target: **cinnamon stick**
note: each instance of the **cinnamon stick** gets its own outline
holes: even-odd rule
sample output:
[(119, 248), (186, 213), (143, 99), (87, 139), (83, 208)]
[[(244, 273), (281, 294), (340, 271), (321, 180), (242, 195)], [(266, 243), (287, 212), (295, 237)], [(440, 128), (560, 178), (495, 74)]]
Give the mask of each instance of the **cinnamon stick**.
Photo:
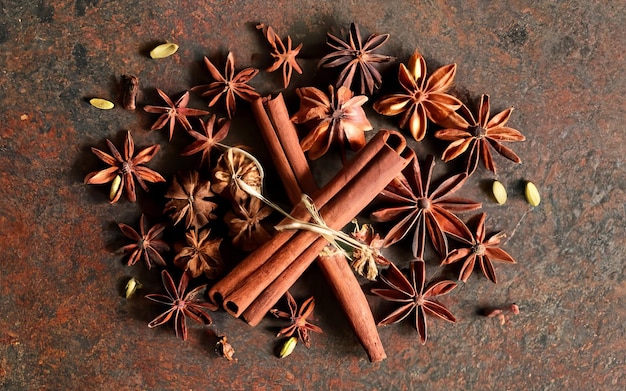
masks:
[[(373, 137), (359, 153), (347, 164), (321, 189), (313, 194), (314, 202), (318, 209), (325, 205), (328, 201), (343, 189), (346, 184), (361, 172), (367, 163), (373, 159), (385, 146), (394, 148), (397, 152), (403, 150), (406, 146), (404, 138), (396, 132), (381, 131)], [(216, 303), (221, 303), (225, 296), (229, 294), (239, 286), (256, 271), (258, 267), (264, 263), (283, 245), (294, 235), (295, 231), (285, 231), (279, 233), (238, 264), (232, 271), (210, 288), (208, 295), (211, 300)], [(290, 215), (301, 220), (307, 220), (307, 211), (301, 206), (296, 206)], [(278, 271), (283, 272), (289, 264), (283, 266)]]
[[(319, 209), (320, 214), (328, 226), (333, 229), (340, 229), (348, 223), (383, 190), (386, 185), (403, 170), (409, 161), (388, 145), (384, 145), (376, 156), (339, 192), (321, 208), (314, 198), (314, 203)], [(238, 317), (261, 293), (276, 278), (308, 247), (314, 243), (319, 235), (308, 232), (298, 232), (291, 240), (294, 244), (281, 244), (276, 254), (264, 262), (255, 272), (260, 277), (247, 279), (236, 289), (224, 299), (225, 309), (233, 315)], [(308, 263), (312, 262), (314, 258), (309, 258)], [(286, 286), (284, 292), (290, 287)]]
[[(243, 313), (244, 320), (255, 326), (288, 289), (299, 277), (310, 264), (312, 260), (308, 253), (302, 253), (299, 257), (268, 286)], [(344, 298), (340, 298), (340, 303), (344, 303), (346, 307), (359, 307), (365, 311), (370, 312), (366, 299), (360, 288)], [(332, 274), (351, 275), (350, 285), (359, 286), (355, 276), (345, 260), (339, 267), (346, 269), (342, 271), (336, 270), (326, 271), (327, 264), (320, 266), (325, 274)], [(345, 191), (346, 198), (343, 202), (337, 196), (335, 201), (339, 203), (344, 202), (349, 202), (350, 198), (349, 192)], [(412, 150), (408, 149), (407, 154), (409, 160), (414, 157)], [(364, 325), (355, 322), (353, 325), (356, 331)], [(343, 283), (345, 277), (336, 277), (333, 280)], [(375, 328), (375, 322), (370, 323), (370, 330)], [(376, 186), (376, 182), (372, 182), (372, 186)], [(323, 238), (319, 238), (322, 242), (326, 242)], [(353, 308), (350, 312), (357, 312)], [(354, 300), (361, 300), (359, 303)], [(383, 183), (386, 179), (381, 180)], [(314, 245), (318, 245), (317, 241)]]

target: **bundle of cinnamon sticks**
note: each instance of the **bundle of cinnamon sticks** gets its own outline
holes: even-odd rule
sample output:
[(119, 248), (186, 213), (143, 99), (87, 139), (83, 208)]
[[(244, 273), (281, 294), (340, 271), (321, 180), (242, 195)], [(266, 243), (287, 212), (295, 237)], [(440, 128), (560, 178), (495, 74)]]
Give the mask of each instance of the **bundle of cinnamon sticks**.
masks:
[[(209, 290), (209, 296), (214, 302), (222, 304), (226, 311), (237, 317), (241, 317), (252, 325), (256, 325), (316, 258), (319, 266), (326, 277), (371, 361), (380, 361), (386, 357), (369, 306), (360, 286), (343, 254), (336, 252), (332, 255), (317, 257), (329, 243), (320, 234), (304, 230), (286, 230), (278, 233), (269, 241), (252, 253)], [(414, 157), (412, 150), (407, 148), (405, 140), (398, 132), (382, 130), (321, 189), (317, 189), (304, 154), (300, 146), (296, 130), (290, 119), (282, 95), (275, 98), (258, 98), (252, 105), (257, 122), (290, 200), (295, 206), (291, 214), (294, 218), (306, 221), (310, 219), (310, 215), (300, 202), (303, 193), (310, 195), (315, 206), (328, 227), (339, 230), (355, 218)]]

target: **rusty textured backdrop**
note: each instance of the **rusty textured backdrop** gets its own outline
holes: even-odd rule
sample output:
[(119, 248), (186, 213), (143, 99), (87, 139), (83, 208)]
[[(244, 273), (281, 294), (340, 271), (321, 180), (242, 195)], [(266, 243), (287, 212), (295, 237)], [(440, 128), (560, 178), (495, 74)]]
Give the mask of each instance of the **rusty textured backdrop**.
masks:
[[(626, 33), (624, 1), (347, 1), (205, 1), (1, 0), (0, 5), (0, 97), (3, 112), (0, 133), (0, 388), (8, 390), (40, 389), (161, 390), (314, 390), (318, 389), (377, 390), (446, 389), (618, 390), (626, 388), (626, 277), (624, 272), (625, 224), (624, 114)], [(422, 347), (410, 322), (380, 330), (389, 358), (378, 365), (369, 363), (314, 266), (298, 284), (299, 293), (317, 295), (316, 319), (326, 333), (314, 336), (311, 350), (299, 346), (287, 360), (275, 358), (277, 321), (269, 319), (254, 329), (220, 311), (214, 315), (215, 326), (203, 329), (193, 326), (186, 344), (174, 336), (171, 326), (150, 330), (145, 325), (159, 310), (139, 297), (128, 302), (119, 295), (127, 277), (136, 276), (145, 283), (144, 293), (159, 289), (158, 277), (139, 264), (128, 268), (113, 251), (124, 242), (114, 222), (136, 223), (141, 210), (153, 215), (162, 205), (140, 192), (139, 202), (109, 205), (103, 187), (82, 185), (83, 175), (102, 166), (89, 150), (90, 146), (104, 147), (106, 137), (120, 143), (123, 130), (131, 130), (139, 147), (157, 142), (164, 148), (151, 165), (168, 176), (189, 162), (175, 155), (189, 140), (179, 133), (169, 145), (165, 132), (147, 132), (153, 116), (121, 110), (98, 111), (85, 102), (94, 95), (117, 101), (116, 82), (121, 73), (135, 74), (141, 79), (141, 103), (155, 102), (154, 86), (174, 95), (208, 79), (200, 62), (204, 55), (223, 61), (228, 50), (234, 51), (238, 66), (269, 66), (268, 50), (254, 24), (261, 21), (304, 44), (301, 61), (306, 75), (296, 76), (286, 94), (294, 110), (293, 85), (305, 86), (317, 78), (315, 64), (325, 52), (325, 32), (343, 34), (354, 20), (366, 33), (391, 33), (384, 51), (404, 62), (417, 47), (425, 55), (430, 69), (457, 62), (456, 93), (474, 101), (482, 92), (492, 95), (493, 111), (515, 106), (510, 125), (524, 132), (528, 141), (513, 146), (525, 162), (517, 167), (498, 158), (499, 178), (508, 187), (510, 199), (505, 207), (497, 207), (486, 190), (491, 176), (481, 168), (467, 185), (464, 195), (484, 202), (491, 226), (511, 232), (528, 208), (522, 194), (522, 181), (533, 180), (542, 191), (543, 203), (525, 216), (504, 248), (518, 260), (517, 266), (496, 266), (500, 281), (496, 286), (477, 276), (445, 299), (460, 321), (455, 325), (430, 322), (430, 340)], [(242, 106), (228, 141), (257, 145), (256, 153), (268, 162), (249, 110)], [(505, 325), (479, 315), (482, 308), (513, 303), (522, 310)], [(239, 362), (231, 363), (214, 355), (215, 336), (209, 330), (228, 333)], [(180, 44), (179, 53), (157, 62), (146, 57), (150, 48), (167, 40)], [(281, 76), (262, 73), (252, 84), (263, 93), (278, 92)], [(334, 169), (332, 160), (315, 165), (316, 175), (323, 179)], [(394, 127), (397, 120), (370, 115), (376, 127)], [(442, 151), (427, 142), (416, 146), (418, 153)], [(398, 64), (385, 68), (385, 80), (393, 79)], [(372, 299), (375, 314), (381, 316), (379, 305)], [(199, 99), (191, 106), (204, 107)]]

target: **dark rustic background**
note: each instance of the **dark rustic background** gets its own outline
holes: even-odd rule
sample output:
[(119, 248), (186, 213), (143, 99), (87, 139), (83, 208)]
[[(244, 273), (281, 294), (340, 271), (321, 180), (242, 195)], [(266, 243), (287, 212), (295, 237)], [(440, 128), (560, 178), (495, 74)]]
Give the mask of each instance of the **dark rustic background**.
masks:
[[(379, 390), (443, 389), (619, 390), (626, 388), (626, 322), (624, 258), (625, 228), (624, 108), (626, 31), (624, 27), (626, 4), (622, 1), (510, 1), (404, 1), (245, 1), (89, 0), (33, 1), (1, 0), (0, 5), (0, 100), (3, 111), (0, 133), (0, 389), (273, 390), (356, 389)], [(145, 325), (160, 310), (139, 296), (127, 302), (120, 293), (131, 275), (146, 283), (142, 294), (160, 289), (157, 272), (148, 273), (142, 263), (127, 268), (113, 251), (125, 242), (114, 223), (136, 224), (142, 210), (153, 217), (162, 204), (140, 191), (138, 203), (108, 204), (106, 187), (82, 185), (84, 174), (103, 166), (88, 149), (93, 145), (104, 149), (106, 137), (120, 144), (124, 130), (131, 130), (139, 147), (158, 142), (164, 148), (150, 165), (168, 176), (196, 161), (177, 157), (178, 150), (191, 141), (179, 130), (169, 145), (165, 131), (147, 132), (155, 116), (121, 110), (99, 111), (85, 101), (94, 96), (117, 100), (117, 79), (123, 72), (138, 75), (142, 84), (141, 103), (156, 103), (155, 86), (173, 95), (209, 80), (200, 61), (205, 54), (222, 65), (228, 49), (234, 52), (238, 69), (246, 66), (267, 67), (271, 62), (266, 44), (254, 25), (258, 22), (270, 23), (279, 34), (305, 44), (300, 58), (306, 75), (296, 75), (286, 93), (292, 110), (297, 109), (292, 88), (322, 82), (325, 73), (316, 74), (316, 63), (325, 52), (326, 31), (344, 36), (351, 22), (357, 22), (365, 33), (391, 33), (383, 52), (405, 61), (417, 47), (425, 56), (431, 71), (444, 64), (457, 62), (456, 94), (473, 102), (483, 93), (491, 94), (493, 111), (516, 107), (509, 124), (525, 133), (528, 141), (514, 145), (524, 164), (517, 166), (496, 157), (500, 179), (509, 190), (509, 202), (502, 208), (489, 199), (488, 187), (492, 176), (481, 168), (464, 188), (464, 195), (484, 202), (489, 226), (515, 233), (503, 247), (517, 259), (518, 265), (496, 265), (500, 283), (490, 284), (478, 273), (444, 300), (459, 319), (455, 325), (430, 320), (430, 341), (422, 347), (410, 322), (380, 330), (389, 359), (377, 364), (369, 363), (314, 266), (297, 285), (298, 296), (317, 295), (316, 321), (326, 332), (314, 336), (311, 350), (299, 345), (293, 355), (281, 361), (274, 354), (281, 341), (274, 338), (278, 322), (269, 319), (254, 329), (222, 312), (214, 314), (215, 325), (204, 329), (193, 326), (186, 344), (174, 336), (171, 326), (150, 330)], [(247, 106), (241, 105), (227, 142), (252, 144), (263, 161), (270, 164)], [(480, 315), (482, 309), (517, 302), (522, 312), (504, 325)], [(227, 333), (235, 348), (238, 362), (228, 362), (214, 354), (215, 332)], [(535, 181), (543, 195), (542, 203), (517, 224), (529, 207), (523, 199), (523, 180)], [(179, 52), (158, 62), (146, 56), (151, 47), (168, 40), (180, 44)], [(263, 94), (279, 91), (281, 75), (262, 73), (251, 83)], [(337, 166), (336, 156), (314, 165), (317, 177), (326, 179)], [(415, 147), (420, 155), (443, 150), (429, 138)], [(369, 113), (376, 128), (396, 126), (396, 120)], [(398, 63), (383, 69), (392, 90)], [(270, 168), (270, 194), (280, 194)], [(385, 310), (372, 299), (377, 318)], [(194, 98), (191, 107), (204, 108), (204, 101)], [(408, 259), (399, 253), (396, 262), (406, 266)], [(166, 187), (156, 185), (151, 192), (161, 194)]]

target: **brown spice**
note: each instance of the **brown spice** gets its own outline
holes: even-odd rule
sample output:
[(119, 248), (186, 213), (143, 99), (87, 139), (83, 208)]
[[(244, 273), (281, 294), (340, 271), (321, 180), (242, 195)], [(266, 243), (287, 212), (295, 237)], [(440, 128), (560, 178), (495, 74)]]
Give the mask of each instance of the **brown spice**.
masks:
[(319, 158), (327, 152), (332, 144), (338, 144), (342, 152), (342, 156), (345, 160), (345, 147), (346, 141), (351, 150), (358, 151), (365, 145), (365, 131), (372, 130), (372, 126), (366, 116), (362, 106), (369, 99), (363, 95), (356, 96), (346, 87), (340, 87), (336, 93), (333, 87), (329, 85), (329, 95), (314, 87), (297, 88), (296, 92), (300, 98), (300, 110), (291, 117), (292, 121), (297, 124), (307, 124), (311, 130), (307, 136), (301, 141), (302, 150), (308, 153), (309, 158), (314, 160)]
[(456, 283), (447, 280), (438, 282), (426, 288), (425, 262), (419, 259), (410, 263), (410, 280), (408, 280), (396, 266), (391, 263), (380, 279), (385, 288), (375, 288), (370, 291), (376, 295), (390, 301), (401, 303), (401, 306), (379, 322), (379, 326), (389, 325), (401, 322), (415, 310), (415, 326), (420, 336), (421, 343), (425, 345), (427, 338), (427, 332), (426, 315), (433, 316), (453, 323), (457, 321), (454, 316), (444, 305), (437, 301), (437, 297), (447, 294), (456, 287)]
[(501, 143), (506, 142), (524, 141), (525, 137), (517, 130), (504, 125), (509, 121), (513, 108), (510, 108), (490, 118), (490, 101), (488, 95), (482, 95), (478, 112), (478, 120), (476, 120), (467, 106), (463, 105), (458, 113), (454, 113), (439, 123), (445, 128), (436, 132), (434, 137), (451, 142), (443, 153), (442, 160), (449, 161), (469, 151), (466, 160), (468, 176), (476, 170), (479, 160), (483, 159), (483, 163), (488, 170), (496, 173), (496, 167), (490, 149), (491, 148), (506, 158), (516, 163), (521, 163), (521, 159), (510, 149)]
[(208, 58), (204, 57), (205, 64), (208, 69), (211, 76), (215, 81), (205, 85), (193, 87), (192, 91), (200, 94), (201, 96), (210, 98), (209, 107), (212, 107), (225, 93), (225, 105), (228, 117), (231, 118), (234, 116), (236, 109), (235, 94), (246, 101), (250, 102), (259, 97), (259, 94), (247, 83), (259, 73), (258, 69), (252, 68), (247, 68), (235, 74), (234, 58), (231, 51), (227, 57), (224, 75), (222, 75)]
[(184, 272), (177, 287), (169, 273), (164, 269), (161, 274), (164, 287), (166, 291), (166, 295), (160, 294), (151, 294), (144, 296), (148, 299), (169, 306), (167, 310), (158, 316), (147, 325), (150, 328), (158, 327), (166, 323), (174, 316), (176, 336), (180, 337), (185, 341), (187, 338), (186, 316), (199, 323), (210, 325), (212, 320), (207, 310), (213, 311), (217, 309), (217, 305), (204, 301), (201, 297), (201, 293), (205, 291), (206, 285), (199, 286), (185, 294), (189, 280), (189, 275)]
[(241, 189), (236, 179), (243, 181), (244, 183), (258, 191), (261, 189), (262, 181), (262, 172), (257, 162), (252, 161), (243, 151), (231, 148), (221, 155), (216, 166), (212, 172), (214, 180), (213, 184), (211, 188), (215, 193), (223, 196), (232, 198), (236, 203), (241, 203), (249, 197), (248, 193)]
[(175, 176), (170, 187), (165, 196), (171, 200), (166, 204), (164, 212), (170, 215), (176, 225), (185, 217), (185, 228), (193, 227), (198, 228), (205, 226), (210, 220), (217, 218), (213, 213), (218, 204), (209, 200), (214, 195), (210, 188), (212, 183), (206, 180), (201, 180), (197, 171), (190, 171), (192, 172), (180, 173)]
[(299, 308), (293, 296), (288, 292), (286, 292), (285, 297), (286, 297), (289, 309), (289, 313), (277, 309), (273, 309), (270, 311), (275, 317), (290, 319), (291, 323), (290, 325), (280, 330), (276, 337), (285, 336), (290, 337), (295, 333), (297, 333), (299, 339), (307, 348), (311, 346), (309, 331), (322, 333), (322, 329), (320, 327), (310, 323), (308, 319), (312, 316), (315, 304), (314, 297), (309, 298), (303, 302), (301, 307)]
[(140, 230), (139, 234), (134, 228), (120, 222), (118, 225), (123, 234), (127, 237), (135, 241), (135, 243), (123, 246), (118, 250), (126, 253), (130, 253), (127, 263), (129, 266), (135, 264), (142, 256), (149, 270), (154, 264), (165, 266), (166, 264), (160, 253), (169, 250), (169, 246), (162, 240), (158, 239), (166, 226), (163, 224), (157, 224), (147, 229), (147, 218), (142, 214), (140, 221)]
[(208, 111), (196, 109), (188, 108), (187, 105), (189, 101), (189, 91), (186, 91), (175, 103), (161, 90), (157, 88), (157, 92), (166, 103), (169, 106), (151, 106), (153, 105), (144, 106), (145, 112), (162, 114), (152, 126), (151, 130), (161, 129), (167, 124), (169, 123), (169, 138), (171, 141), (176, 121), (179, 122), (188, 132), (193, 128), (186, 117), (196, 117), (208, 114), (210, 113)]
[(280, 37), (276, 34), (271, 26), (267, 26), (263, 24), (259, 24), (255, 27), (263, 32), (272, 49), (271, 54), (274, 59), (274, 62), (271, 67), (267, 68), (267, 72), (273, 72), (282, 67), (283, 73), (283, 84), (284, 88), (287, 88), (291, 79), (293, 70), (302, 75), (302, 70), (296, 59), (303, 45), (301, 44), (294, 49), (292, 46), (292, 42), (291, 37), (287, 36), (287, 45), (285, 45)]
[(139, 89), (139, 80), (136, 76), (130, 75), (121, 75), (122, 104), (123, 108), (131, 111), (136, 109), (136, 102)]
[(181, 153), (182, 156), (189, 156), (197, 153), (201, 153), (201, 164), (203, 164), (207, 167), (210, 167), (211, 161), (210, 154), (214, 147), (218, 145), (228, 134), (230, 128), (231, 122), (230, 120), (221, 119), (217, 121), (217, 130), (215, 129), (216, 123), (216, 116), (212, 115), (206, 122), (200, 120), (202, 133), (192, 130), (187, 133), (195, 139), (195, 141), (184, 149)]
[(415, 52), (409, 60), (408, 67), (401, 63), (398, 78), (405, 93), (387, 95), (375, 102), (373, 107), (378, 113), (389, 116), (402, 115), (399, 126), (405, 129), (407, 125), (415, 141), (421, 141), (425, 136), (429, 119), (433, 122), (439, 124), (461, 106), (462, 102), (456, 98), (445, 93), (452, 84), (456, 70), (456, 64), (452, 64), (439, 68), (428, 78), (426, 77), (427, 71), (425, 60), (419, 53)]
[(211, 229), (206, 229), (199, 232), (195, 228), (186, 233), (186, 240), (187, 246), (183, 247), (174, 258), (174, 264), (189, 273), (191, 277), (196, 278), (203, 274), (208, 278), (213, 279), (218, 277), (223, 272), (223, 262), (220, 253), (220, 246), (223, 238), (217, 238), (209, 239)]
[(232, 242), (234, 246), (244, 251), (252, 251), (269, 240), (271, 236), (261, 223), (261, 221), (270, 215), (273, 210), (269, 207), (263, 204), (261, 200), (255, 197), (251, 197), (242, 204), (235, 204), (232, 210), (226, 213), (224, 220), (229, 229), (229, 235), (232, 239)]
[(468, 235), (469, 231), (465, 225), (453, 212), (474, 210), (480, 208), (482, 204), (470, 200), (451, 196), (455, 192), (464, 184), (467, 178), (466, 174), (458, 174), (448, 178), (436, 187), (431, 184), (432, 174), (435, 163), (433, 156), (429, 156), (422, 168), (417, 158), (407, 167), (403, 174), (393, 180), (381, 194), (381, 199), (385, 202), (386, 206), (372, 213), (371, 217), (373, 221), (380, 222), (398, 221), (384, 238), (385, 248), (401, 240), (412, 230), (414, 231), (412, 243), (413, 255), (417, 258), (423, 258), (425, 246), (426, 232), (439, 254), (445, 257), (448, 253), (448, 241), (445, 233), (451, 233), (460, 236)]
[(130, 132), (127, 131), (124, 144), (124, 158), (110, 140), (106, 140), (112, 156), (98, 149), (92, 147), (91, 149), (98, 158), (111, 166), (106, 169), (89, 173), (83, 181), (87, 184), (104, 184), (114, 181), (117, 176), (121, 174), (122, 180), (113, 197), (109, 199), (111, 203), (117, 202), (124, 190), (129, 201), (136, 202), (135, 182), (135, 178), (140, 185), (147, 193), (148, 189), (144, 181), (151, 182), (165, 182), (165, 178), (155, 171), (141, 165), (150, 161), (159, 150), (160, 145), (153, 145), (145, 148), (140, 151), (134, 157), (135, 148), (134, 141)]
[(358, 27), (355, 23), (351, 23), (350, 32), (347, 42), (327, 32), (327, 44), (336, 51), (325, 56), (320, 60), (319, 67), (327, 68), (336, 67), (343, 67), (336, 84), (338, 88), (342, 86), (349, 88), (353, 85), (353, 80), (358, 73), (360, 82), (360, 93), (370, 95), (382, 85), (382, 77), (379, 71), (376, 69), (375, 64), (384, 63), (396, 59), (390, 56), (373, 53), (373, 51), (381, 47), (389, 38), (389, 34), (373, 34), (369, 36), (364, 44)]
[(483, 273), (493, 283), (497, 282), (493, 261), (499, 261), (509, 263), (517, 263), (507, 252), (499, 248), (500, 241), (506, 236), (501, 232), (489, 235), (488, 236), (485, 227), (486, 213), (482, 213), (470, 220), (470, 227), (475, 229), (469, 236), (459, 237), (454, 237), (465, 246), (452, 250), (448, 256), (442, 264), (451, 264), (463, 260), (464, 262), (459, 277), (465, 283), (472, 272), (477, 260)]
[(216, 350), (219, 355), (223, 357), (229, 361), (237, 361), (237, 359), (233, 357), (235, 352), (234, 348), (232, 346), (228, 341), (227, 335), (222, 335), (218, 337), (218, 341), (216, 344)]

